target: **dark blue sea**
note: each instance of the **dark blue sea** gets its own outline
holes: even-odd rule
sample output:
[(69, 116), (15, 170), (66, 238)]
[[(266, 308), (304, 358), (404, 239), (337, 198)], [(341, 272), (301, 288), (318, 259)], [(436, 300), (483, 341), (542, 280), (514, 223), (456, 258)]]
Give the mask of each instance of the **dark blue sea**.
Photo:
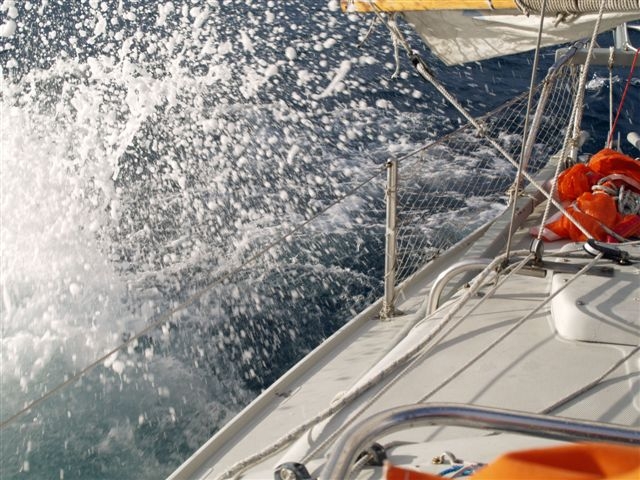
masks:
[[(337, 1), (178, 0), (163, 2), (146, 0), (4, 0), (0, 9), (0, 288), (1, 292), (0, 479), (163, 479), (284, 371), (382, 294), (384, 258), (384, 163), (459, 127), (464, 121), (433, 88), (422, 81), (402, 54), (398, 77), (391, 40), (384, 26), (378, 25), (361, 47), (372, 18), (341, 14)], [(473, 114), (481, 115), (528, 88), (533, 55), (529, 54), (447, 68), (407, 30), (408, 38), (436, 74)], [(609, 91), (608, 72), (600, 68), (590, 78), (584, 128), (591, 134), (585, 151), (601, 149), (607, 132)], [(623, 138), (640, 123), (640, 76), (636, 72), (618, 128)], [(629, 69), (614, 69), (614, 97), (620, 97)], [(544, 50), (540, 74), (552, 63), (553, 51)]]

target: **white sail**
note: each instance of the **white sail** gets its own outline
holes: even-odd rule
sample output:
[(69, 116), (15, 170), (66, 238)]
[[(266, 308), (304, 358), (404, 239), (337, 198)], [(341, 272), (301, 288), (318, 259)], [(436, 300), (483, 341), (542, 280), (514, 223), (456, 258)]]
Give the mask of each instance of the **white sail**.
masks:
[[(448, 65), (452, 65), (481, 60), (532, 50), (536, 45), (540, 20), (538, 16), (526, 16), (517, 11), (495, 11), (464, 10), (460, 11), (409, 11), (403, 13), (404, 17), (412, 25), (432, 51)], [(548, 46), (570, 42), (591, 36), (598, 14), (586, 14), (578, 16), (546, 18), (542, 38), (542, 46)], [(625, 22), (640, 19), (640, 11), (627, 13), (609, 13), (604, 15), (601, 22), (600, 31), (605, 31)]]

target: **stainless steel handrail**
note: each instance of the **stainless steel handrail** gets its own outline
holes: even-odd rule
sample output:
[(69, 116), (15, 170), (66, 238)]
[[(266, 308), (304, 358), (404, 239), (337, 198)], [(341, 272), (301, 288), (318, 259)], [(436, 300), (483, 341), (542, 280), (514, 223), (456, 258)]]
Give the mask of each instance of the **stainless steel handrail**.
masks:
[(338, 439), (319, 478), (323, 480), (345, 479), (358, 454), (372, 444), (377, 438), (404, 429), (421, 426), (444, 425), (467, 427), (517, 433), (547, 438), (571, 441), (593, 441), (640, 445), (640, 430), (588, 421), (499, 409), (455, 404), (415, 404), (396, 407), (374, 415), (353, 427)]
[(438, 275), (432, 286), (427, 303), (427, 314), (431, 314), (438, 308), (440, 297), (444, 289), (451, 279), (461, 273), (476, 270), (482, 270), (488, 266), (492, 261), (488, 259), (469, 259), (457, 263), (451, 266)]

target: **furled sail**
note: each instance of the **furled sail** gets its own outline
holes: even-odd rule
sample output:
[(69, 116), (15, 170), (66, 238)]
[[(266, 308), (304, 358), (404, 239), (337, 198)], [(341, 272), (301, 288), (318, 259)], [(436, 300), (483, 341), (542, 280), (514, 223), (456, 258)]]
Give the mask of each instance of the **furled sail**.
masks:
[[(518, 9), (526, 13), (540, 13), (544, 4), (545, 0), (341, 0), (342, 9), (347, 12), (369, 12), (373, 11), (394, 12), (440, 10), (493, 10)], [(600, 11), (601, 0), (546, 0), (546, 13), (551, 14), (572, 14), (595, 13)], [(604, 12), (640, 12), (640, 0), (607, 0), (604, 6)]]
[[(507, 13), (497, 12), (489, 13), (477, 11), (433, 11), (431, 12), (404, 12), (404, 16), (434, 53), (447, 64), (451, 65), (497, 57), (532, 50), (536, 45), (540, 20), (538, 17), (528, 16), (515, 12)], [(542, 47), (570, 42), (591, 36), (598, 14), (586, 14), (565, 20), (554, 17), (545, 17), (542, 39)], [(625, 22), (640, 18), (640, 12), (632, 13), (605, 14), (600, 25), (600, 31), (609, 30)]]
[[(532, 50), (536, 45), (540, 20), (537, 15), (526, 15), (515, 6), (515, 0), (378, 0), (374, 2), (366, 0), (343, 0), (342, 8), (348, 11), (378, 11), (400, 12), (434, 53), (449, 65), (481, 60)], [(544, 22), (542, 46), (548, 46), (571, 42), (591, 36), (598, 14), (589, 12), (598, 12), (600, 1), (555, 0), (550, 2)], [(640, 19), (640, 0), (609, 0), (600, 25), (600, 31), (609, 30), (622, 23)], [(534, 0), (518, 0), (519, 8), (535, 13), (539, 2)]]

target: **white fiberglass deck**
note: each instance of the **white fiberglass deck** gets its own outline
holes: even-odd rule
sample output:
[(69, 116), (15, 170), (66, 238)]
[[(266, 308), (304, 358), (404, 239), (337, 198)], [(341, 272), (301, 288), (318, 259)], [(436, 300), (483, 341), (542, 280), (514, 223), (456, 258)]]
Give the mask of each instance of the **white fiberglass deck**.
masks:
[[(304, 463), (313, 477), (317, 475), (327, 452), (307, 454), (339, 427), (344, 427), (390, 407), (418, 402), (453, 402), (556, 415), (636, 427), (640, 427), (640, 354), (638, 350), (640, 323), (640, 268), (636, 265), (618, 265), (602, 259), (597, 265), (613, 269), (610, 277), (588, 273), (574, 281), (571, 295), (580, 290), (575, 312), (568, 303), (572, 297), (563, 293), (522, 322), (555, 289), (573, 275), (547, 270), (545, 276), (515, 274), (465, 320), (405, 370), (397, 368), (393, 386), (378, 394), (387, 382), (379, 382), (327, 421), (320, 424), (290, 445), (247, 471), (244, 478), (273, 478), (274, 467), (286, 461)], [(423, 306), (433, 277), (449, 259), (439, 259), (405, 288), (398, 306), (405, 315), (383, 322), (375, 317), (379, 304), (366, 311), (262, 395), (244, 413), (198, 451), (191, 460), (171, 478), (216, 478), (234, 463), (255, 454), (331, 405), (365, 376), (375, 379), (375, 374), (423, 340), (455, 304), (452, 300), (424, 320)], [(488, 440), (486, 434), (453, 428), (422, 427), (379, 441), (396, 446), (387, 452), (395, 463), (424, 467), (447, 446), (465, 460), (487, 462), (505, 450), (550, 442), (516, 435), (497, 435)], [(582, 315), (591, 299), (595, 302), (587, 313), (615, 307), (624, 316), (617, 325), (596, 321), (597, 331), (586, 329), (595, 337), (586, 342), (562, 337), (557, 331), (574, 332), (578, 314)], [(467, 253), (473, 256), (491, 255), (495, 239), (503, 235), (504, 225), (499, 219)], [(578, 268), (592, 260), (579, 252), (577, 257), (544, 259)], [(483, 298), (489, 284), (456, 315), (454, 322)], [(612, 278), (623, 279), (623, 288), (616, 292), (605, 293)], [(519, 235), (518, 248), (528, 246), (529, 236), (524, 229)], [(640, 256), (640, 247), (630, 247), (632, 255)], [(557, 250), (563, 245), (549, 244), (546, 251)], [(367, 479), (374, 472), (364, 469), (362, 477)], [(577, 393), (594, 382), (598, 382), (581, 395)], [(598, 334), (609, 343), (597, 341)], [(608, 299), (617, 294), (614, 305)], [(464, 287), (456, 296), (465, 295)]]

